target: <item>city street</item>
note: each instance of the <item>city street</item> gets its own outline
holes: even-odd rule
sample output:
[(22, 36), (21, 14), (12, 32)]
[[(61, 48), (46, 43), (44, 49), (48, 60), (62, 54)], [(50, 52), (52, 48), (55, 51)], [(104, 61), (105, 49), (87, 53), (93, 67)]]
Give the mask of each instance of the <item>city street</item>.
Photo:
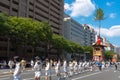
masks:
[[(63, 72), (62, 75), (62, 79), (60, 80), (119, 80), (120, 78), (120, 70), (115, 71), (113, 66), (112, 68), (111, 66), (111, 68), (101, 71), (97, 71), (89, 72), (89, 71), (78, 74), (73, 75), (72, 77), (64, 78), (63, 77)], [(23, 72), (22, 75), (22, 80), (34, 80), (34, 71), (30, 70), (27, 70)], [(0, 80), (12, 80), (13, 79), (12, 74), (8, 74), (4, 75), (0, 75)], [(55, 74), (54, 70), (52, 70), (52, 80), (57, 80), (57, 78)], [(44, 70), (42, 70), (42, 75), (41, 80), (45, 80), (44, 77)], [(3, 72), (3, 70), (0, 71), (1, 72)]]

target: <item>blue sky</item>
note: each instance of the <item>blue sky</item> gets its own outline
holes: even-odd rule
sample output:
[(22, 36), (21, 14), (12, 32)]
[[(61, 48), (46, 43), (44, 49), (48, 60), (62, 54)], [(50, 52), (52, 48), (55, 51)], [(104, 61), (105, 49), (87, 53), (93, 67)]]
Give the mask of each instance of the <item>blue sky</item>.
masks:
[(120, 48), (120, 0), (65, 0), (65, 6), (64, 4), (65, 12), (66, 13), (70, 15), (70, 16), (81, 24), (87, 24), (91, 26), (97, 31), (98, 31), (98, 22), (94, 20), (95, 9), (96, 10), (98, 8), (102, 8), (105, 14), (106, 19), (101, 22), (101, 36), (106, 37), (107, 40), (114, 45), (119, 46)]

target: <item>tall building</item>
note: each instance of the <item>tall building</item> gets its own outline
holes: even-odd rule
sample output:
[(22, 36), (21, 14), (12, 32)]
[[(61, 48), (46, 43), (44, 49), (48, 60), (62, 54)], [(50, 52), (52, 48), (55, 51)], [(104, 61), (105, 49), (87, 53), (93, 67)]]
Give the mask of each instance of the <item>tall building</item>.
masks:
[(107, 41), (105, 37), (102, 37), (103, 45), (107, 46), (105, 48), (105, 50), (109, 50), (114, 51), (114, 47), (115, 48), (113, 44), (112, 44), (108, 41)]
[(65, 14), (64, 15), (64, 21), (63, 34), (65, 38), (72, 41), (80, 44), (80, 45), (84, 45), (84, 29), (82, 25), (70, 17), (69, 15)]
[(94, 29), (91, 27), (87, 25), (86, 24), (82, 25), (78, 22), (76, 21), (68, 15), (66, 14), (64, 14), (64, 21), (63, 34), (66, 39), (79, 43), (80, 45), (87, 46), (91, 46), (94, 42), (95, 44), (95, 37), (96, 33)]
[(95, 44), (95, 37), (96, 33), (95, 33), (94, 29), (89, 26), (85, 24), (83, 25), (84, 29), (84, 45), (87, 46), (91, 46), (94, 42)]
[(94, 29), (92, 28), (90, 28), (90, 40), (91, 40), (90, 44), (91, 46), (94, 42), (95, 44), (95, 37), (96, 33)]
[[(92, 46), (93, 43), (95, 43), (95, 34), (96, 34), (93, 28), (92, 28), (87, 25), (82, 25), (78, 22), (69, 16), (70, 15), (64, 14), (64, 21), (63, 34), (65, 38), (71, 41), (78, 43), (82, 46)], [(90, 57), (85, 57), (88, 55), (90, 55), (86, 53), (84, 54), (80, 54), (79, 57), (80, 59), (85, 60), (89, 58), (90, 60)], [(76, 54), (78, 53), (74, 54), (74, 58), (76, 56), (77, 59), (78, 54)], [(71, 56), (69, 55), (71, 54), (67, 54), (67, 56), (68, 58), (71, 58), (69, 57), (68, 56)]]
[(114, 51), (118, 54), (120, 55), (120, 47), (115, 46), (115, 47)]
[(27, 17), (32, 18), (39, 21), (44, 21), (49, 22), (52, 27), (54, 33), (58, 34), (62, 34), (62, 31), (61, 31), (63, 24), (63, 19), (64, 5), (63, 7), (64, 3), (64, 0), (0, 0), (0, 12), (4, 12), (8, 14), (9, 15), (16, 16)]
[[(34, 19), (39, 21), (43, 21), (48, 22), (51, 26), (54, 33), (57, 34), (62, 35), (63, 20), (64, 4), (64, 0), (0, 0), (0, 12), (3, 12), (8, 14), (8, 15), (20, 17), (26, 17)], [(35, 54), (35, 53), (40, 55), (40, 53), (46, 53), (46, 51), (42, 46), (42, 44), (40, 47), (36, 48), (34, 54), (32, 54), (32, 51), (30, 47), (27, 47), (26, 54), (26, 55), (23, 53), (21, 52), (24, 51), (24, 47), (20, 47), (18, 50), (20, 51), (15, 52), (14, 46), (13, 48), (12, 45), (9, 41), (9, 39), (5, 38), (0, 36), (0, 60), (1, 58), (5, 59), (9, 57), (12, 57), (12, 55), (18, 55), (19, 53), (19, 56), (29, 57), (29, 58), (34, 56)]]

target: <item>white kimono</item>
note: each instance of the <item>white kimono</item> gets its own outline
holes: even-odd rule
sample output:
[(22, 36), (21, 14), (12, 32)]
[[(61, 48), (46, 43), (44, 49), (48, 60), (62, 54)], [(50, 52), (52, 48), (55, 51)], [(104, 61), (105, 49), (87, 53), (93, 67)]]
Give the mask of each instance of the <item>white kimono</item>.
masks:
[(67, 72), (67, 62), (65, 60), (63, 63), (63, 68), (64, 72)]
[(14, 78), (14, 80), (20, 80), (21, 76), (21, 74), (22, 68), (20, 62), (19, 62), (17, 63), (16, 64), (15, 69), (13, 74)]
[(50, 72), (50, 67), (51, 67), (49, 62), (46, 63), (45, 71), (45, 75), (50, 76), (51, 75)]
[(42, 67), (40, 62), (38, 61), (37, 61), (34, 66), (35, 73), (35, 77), (40, 77), (41, 75), (41, 71)]

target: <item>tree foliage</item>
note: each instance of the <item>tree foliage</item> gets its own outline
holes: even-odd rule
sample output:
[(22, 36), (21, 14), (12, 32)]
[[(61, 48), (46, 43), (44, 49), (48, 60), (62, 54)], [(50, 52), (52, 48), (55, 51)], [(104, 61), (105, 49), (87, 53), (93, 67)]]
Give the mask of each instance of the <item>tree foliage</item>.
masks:
[(112, 59), (112, 56), (117, 53), (113, 52), (114, 51), (105, 51), (105, 55), (104, 55), (106, 60)]
[[(66, 51), (70, 53), (76, 53), (80, 52), (84, 50), (82, 46), (79, 44), (68, 40), (61, 36), (54, 34), (53, 33), (51, 27), (48, 23), (44, 22), (40, 22), (29, 18), (16, 17), (5, 15), (7, 14), (0, 13), (0, 36), (6, 36), (10, 38), (10, 42), (15, 45), (18, 46), (18, 45), (22, 45), (26, 46), (30, 45), (34, 47), (39, 46), (40, 44), (40, 42), (44, 42), (47, 47), (45, 48), (48, 50), (50, 49), (50, 45), (52, 45), (52, 47), (58, 49), (59, 51), (62, 50)], [(86, 48), (85, 51), (90, 51), (90, 49), (88, 48)]]
[(61, 36), (54, 34), (53, 37), (53, 41), (52, 42), (53, 46), (57, 48), (58, 49), (63, 49), (63, 50), (68, 52), (71, 53), (75, 53), (76, 51), (76, 53), (82, 50), (82, 47), (80, 46), (81, 45), (68, 40)]
[(10, 17), (9, 21), (7, 22), (6, 22), (11, 28), (10, 34), (11, 36), (9, 37), (16, 39), (19, 44), (24, 45), (31, 45), (29, 44), (34, 45), (35, 45), (39, 43), (40, 41), (41, 40), (42, 40), (44, 36), (43, 32), (42, 28), (43, 30), (44, 24), (43, 23), (33, 20), (29, 18), (24, 18), (18, 17), (20, 18), (14, 17)]
[(93, 49), (92, 46), (83, 46), (84, 53), (85, 52), (87, 52), (92, 54), (93, 53)]
[(0, 36), (5, 36), (9, 35), (10, 30), (10, 26), (5, 23), (9, 20), (9, 16), (8, 15), (4, 13), (0, 13)]

